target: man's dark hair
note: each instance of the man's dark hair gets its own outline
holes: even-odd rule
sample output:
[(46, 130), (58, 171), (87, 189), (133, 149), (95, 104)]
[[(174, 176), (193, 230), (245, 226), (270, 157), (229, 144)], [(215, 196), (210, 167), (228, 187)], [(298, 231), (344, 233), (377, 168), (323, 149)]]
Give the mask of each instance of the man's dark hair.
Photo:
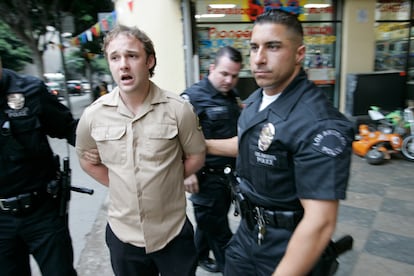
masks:
[(241, 52), (234, 48), (230, 46), (226, 46), (221, 48), (220, 48), (218, 52), (216, 54), (214, 64), (216, 65), (218, 64), (220, 59), (224, 56), (228, 56), (232, 61), (237, 63), (241, 63), (243, 62), (243, 58), (242, 57)]
[(303, 28), (301, 23), (298, 19), (297, 15), (282, 10), (278, 10), (275, 9), (267, 11), (266, 12), (257, 16), (255, 21), (254, 24), (255, 25), (266, 23), (280, 24), (286, 26), (288, 30), (292, 31), (294, 34), (300, 36), (300, 40), (303, 41), (304, 31), (303, 33)]

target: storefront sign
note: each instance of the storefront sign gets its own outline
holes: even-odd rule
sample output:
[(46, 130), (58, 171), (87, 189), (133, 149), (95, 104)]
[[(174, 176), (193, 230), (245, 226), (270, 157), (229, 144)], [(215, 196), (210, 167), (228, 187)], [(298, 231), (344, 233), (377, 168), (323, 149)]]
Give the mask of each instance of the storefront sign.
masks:
[(319, 26), (305, 26), (303, 27), (304, 31), (304, 35), (333, 35), (334, 33), (333, 27), (330, 25), (321, 25)]
[(205, 0), (197, 0), (196, 5), (197, 14), (196, 16), (197, 22), (251, 22), (255, 20), (256, 16), (268, 10), (277, 9), (281, 9), (299, 15), (299, 20), (332, 20), (334, 12), (334, 8), (331, 0), (321, 0), (317, 1), (313, 0), (258, 0), (228, 0), (223, 5), (223, 1)]
[(214, 24), (213, 27), (198, 28), (197, 35), (198, 33), (200, 66), (201, 71), (207, 71), (209, 65), (212, 61), (212, 59), (219, 48), (229, 45), (241, 51), (243, 58), (243, 68), (240, 74), (240, 77), (251, 76), (248, 55), (249, 56), (251, 31), (252, 25), (250, 24)]
[(309, 68), (307, 71), (308, 78), (318, 85), (331, 84), (335, 84), (335, 69), (333, 68)]
[(223, 29), (219, 30), (215, 27), (211, 27), (209, 30), (209, 38), (212, 39), (237, 39), (241, 38), (246, 39), (250, 39), (251, 35), (251, 30), (249, 29), (239, 30), (241, 29), (235, 29), (225, 30)]
[(377, 0), (376, 9), (376, 20), (408, 20), (409, 18), (409, 11), (410, 1), (408, 0)]
[[(282, 7), (286, 10), (296, 11), (299, 15), (300, 20), (322, 21), (333, 20), (335, 12), (335, 8), (330, 0), (309, 1), (303, 0), (298, 1), (286, 0), (281, 1), (271, 0), (232, 0), (226, 1), (224, 5), (222, 1), (204, 0), (196, 1), (197, 24), (198, 48), (200, 72), (200, 76), (206, 73), (211, 62), (219, 48), (227, 45), (232, 46), (240, 50), (243, 56), (243, 68), (240, 73), (240, 77), (252, 77), (249, 64), (250, 39), (251, 35), (252, 23), (257, 15), (261, 14), (265, 10), (278, 8)], [(304, 35), (304, 41), (307, 47), (306, 56), (304, 62), (304, 68), (307, 69), (311, 79), (319, 84), (335, 84), (335, 72), (334, 51), (336, 39), (336, 31), (332, 23), (303, 23)]]

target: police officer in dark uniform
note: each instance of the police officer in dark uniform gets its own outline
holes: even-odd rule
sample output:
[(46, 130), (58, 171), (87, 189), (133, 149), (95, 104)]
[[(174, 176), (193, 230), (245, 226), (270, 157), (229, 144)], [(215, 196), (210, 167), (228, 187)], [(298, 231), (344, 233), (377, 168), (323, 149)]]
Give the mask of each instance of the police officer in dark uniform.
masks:
[(59, 216), (59, 200), (53, 198), (48, 187), (56, 178), (58, 168), (46, 135), (59, 138), (66, 138), (69, 143), (74, 145), (77, 121), (73, 118), (70, 111), (54, 97), (49, 93), (44, 83), (38, 79), (30, 76), (19, 75), (15, 72), (7, 69), (3, 69), (0, 61), (0, 125), (1, 129), (0, 138), (0, 275), (31, 275), (30, 268), (29, 254), (33, 255), (38, 264), (43, 275), (76, 275), (73, 265), (73, 252), (70, 235), (67, 225), (67, 216)]
[[(225, 165), (235, 165), (235, 158), (212, 155), (207, 155), (205, 165), (197, 174), (189, 177), (184, 181), (198, 181), (199, 191), (193, 194), (190, 199), (193, 204), (197, 227), (195, 237), (195, 241), (199, 256), (199, 265), (210, 272), (224, 271), (224, 247), (232, 236), (228, 220), (228, 213), (231, 203), (231, 195), (228, 183), (223, 171)], [(239, 73), (242, 67), (242, 57), (240, 52), (232, 47), (227, 46), (220, 49), (216, 54), (214, 63), (210, 65), (209, 74), (200, 81), (183, 92), (182, 97), (190, 101), (198, 114), (203, 132), (206, 139), (219, 139), (237, 136), (237, 122), (241, 109), (241, 104), (238, 94), (234, 88), (237, 83)], [(217, 268), (209, 255), (209, 248), (213, 251), (217, 264)]]
[(250, 57), (251, 70), (259, 87), (245, 102), (245, 106), (239, 120), (238, 129), (239, 154), (237, 160), (237, 171), (240, 181), (240, 189), (244, 198), (241, 224), (226, 249), (226, 258), (225, 275), (231, 276), (242, 275), (308, 275), (329, 243), (335, 230), (339, 201), (345, 197), (349, 175), (353, 134), (352, 124), (328, 101), (323, 92), (310, 81), (301, 66), (305, 53), (302, 27), (296, 16), (280, 10), (267, 12), (257, 17), (252, 31)]

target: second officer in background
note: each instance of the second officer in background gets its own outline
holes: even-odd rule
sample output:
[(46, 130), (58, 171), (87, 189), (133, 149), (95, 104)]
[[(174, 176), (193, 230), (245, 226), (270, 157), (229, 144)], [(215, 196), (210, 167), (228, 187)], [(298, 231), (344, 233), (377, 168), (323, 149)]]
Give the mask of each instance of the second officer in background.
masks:
[[(195, 217), (197, 224), (195, 239), (199, 260), (199, 265), (206, 270), (211, 272), (224, 271), (224, 248), (232, 236), (228, 221), (228, 213), (231, 202), (231, 193), (223, 172), (224, 165), (235, 166), (235, 158), (212, 155), (207, 155), (205, 165), (197, 174), (189, 177), (184, 181), (198, 182), (199, 192), (192, 195), (190, 199), (193, 203)], [(242, 66), (242, 57), (240, 52), (233, 47), (227, 46), (220, 49), (216, 54), (215, 60), (210, 66), (208, 75), (182, 93), (182, 97), (190, 101), (195, 108), (206, 139), (223, 139), (237, 136), (237, 122), (241, 109), (240, 99), (235, 89)], [(213, 251), (217, 263), (209, 257), (209, 248)]]

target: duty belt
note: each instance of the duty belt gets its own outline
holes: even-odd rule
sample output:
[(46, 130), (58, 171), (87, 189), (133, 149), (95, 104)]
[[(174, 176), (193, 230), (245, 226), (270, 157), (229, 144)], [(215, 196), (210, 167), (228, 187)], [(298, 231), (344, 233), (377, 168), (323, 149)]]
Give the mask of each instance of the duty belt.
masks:
[(264, 240), (267, 226), (278, 228), (282, 228), (293, 232), (297, 225), (303, 217), (303, 211), (278, 211), (268, 210), (262, 207), (252, 206), (252, 209), (248, 210), (247, 214), (251, 214), (246, 216), (246, 212), (244, 212), (246, 221), (249, 228), (252, 230), (254, 229), (254, 225), (257, 225), (257, 243), (260, 245), (262, 242)]
[(26, 214), (42, 203), (47, 197), (52, 197), (45, 191), (34, 191), (36, 192), (24, 193), (13, 197), (5, 198), (0, 198), (0, 210), (2, 213), (6, 213), (14, 215), (19, 215)]
[(224, 167), (212, 167), (206, 166), (201, 169), (201, 172), (213, 174), (222, 174), (223, 176), (224, 172)]
[(288, 230), (294, 230), (302, 218), (303, 216), (303, 211), (273, 211), (265, 209), (262, 207), (254, 207), (252, 211), (254, 215), (253, 217), (257, 223), (259, 219), (263, 219), (263, 223), (270, 226), (278, 228), (284, 228)]

